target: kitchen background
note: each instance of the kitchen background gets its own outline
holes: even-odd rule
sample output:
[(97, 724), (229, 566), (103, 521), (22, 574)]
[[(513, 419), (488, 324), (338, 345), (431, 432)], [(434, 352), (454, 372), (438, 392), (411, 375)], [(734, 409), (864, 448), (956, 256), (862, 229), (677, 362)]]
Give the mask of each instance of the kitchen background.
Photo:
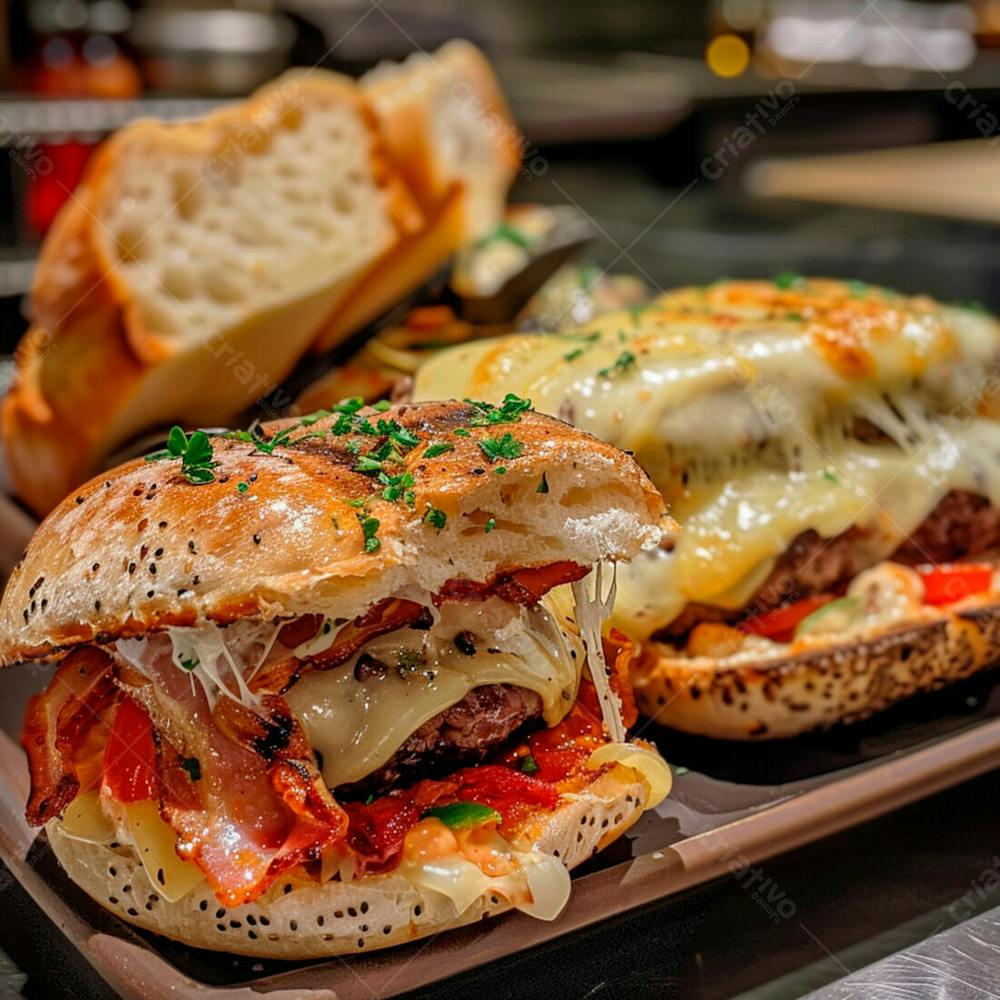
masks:
[(104, 134), (123, 121), (149, 113), (177, 119), (246, 93), (289, 65), (322, 66), (358, 74), (378, 62), (465, 35), (483, 46), (495, 62), (527, 139), (526, 165), (514, 199), (578, 205), (595, 223), (594, 259), (662, 287), (723, 276), (766, 275), (788, 269), (866, 278), (947, 298), (1000, 304), (991, 259), (1000, 195), (1000, 1), (917, 3), (910, 0), (718, 0), (714, 3), (618, 0), (614, 3), (460, 0), (257, 0), (238, 5), (93, 0), (6, 0), (0, 32), (0, 140), (8, 154), (0, 176), (0, 352), (10, 354), (25, 327), (24, 309), (38, 244)]

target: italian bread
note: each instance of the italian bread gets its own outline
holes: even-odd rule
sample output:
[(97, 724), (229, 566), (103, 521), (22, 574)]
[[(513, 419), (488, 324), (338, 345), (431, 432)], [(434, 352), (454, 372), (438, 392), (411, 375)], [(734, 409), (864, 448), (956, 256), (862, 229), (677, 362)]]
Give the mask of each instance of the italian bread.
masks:
[(465, 40), (453, 40), (433, 54), (415, 53), (401, 64), (385, 63), (370, 71), (361, 81), (382, 122), (387, 141), (420, 204), (427, 210), (440, 204), (456, 184), (464, 190), (463, 230), (466, 240), (482, 234), (501, 221), (507, 192), (520, 166), (523, 142), (491, 65), (479, 49)]

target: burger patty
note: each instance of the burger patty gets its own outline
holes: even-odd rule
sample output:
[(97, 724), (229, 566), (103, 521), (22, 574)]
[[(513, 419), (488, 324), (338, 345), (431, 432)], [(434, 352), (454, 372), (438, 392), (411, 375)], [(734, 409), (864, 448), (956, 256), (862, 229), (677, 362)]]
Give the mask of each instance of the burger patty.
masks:
[(358, 782), (336, 788), (337, 797), (345, 799), (362, 797), (422, 778), (440, 775), (459, 767), (481, 762), (491, 750), (504, 743), (524, 724), (541, 716), (542, 704), (540, 696), (534, 691), (512, 685), (488, 685), (473, 689), (461, 700), (421, 725), (403, 744), (386, 764)]
[[(652, 637), (661, 641), (676, 641), (701, 622), (736, 622), (749, 615), (763, 614), (780, 605), (812, 595), (840, 589), (869, 565), (860, 543), (865, 537), (863, 530), (853, 527), (833, 539), (825, 539), (812, 530), (800, 533), (777, 561), (773, 570), (745, 608), (735, 611), (698, 603), (688, 604), (680, 615)], [(987, 498), (969, 491), (953, 490), (948, 493), (919, 527), (890, 557), (894, 561), (908, 565), (930, 562), (946, 562), (974, 556), (1000, 547), (1000, 508), (993, 507)]]

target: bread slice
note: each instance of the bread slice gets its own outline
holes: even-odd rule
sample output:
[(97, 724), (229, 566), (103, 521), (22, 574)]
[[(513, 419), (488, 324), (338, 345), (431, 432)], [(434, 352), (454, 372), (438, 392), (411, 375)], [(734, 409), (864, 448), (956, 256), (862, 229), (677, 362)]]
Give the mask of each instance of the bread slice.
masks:
[[(21, 349), (19, 375), (3, 409), (3, 434), (15, 491), (40, 515), (97, 468), (104, 457), (144, 429), (170, 422), (217, 424), (226, 422), (281, 382), (337, 310), (376, 267), (425, 228), (424, 218), (384, 146), (374, 110), (362, 91), (349, 79), (321, 71), (288, 73), (246, 101), (194, 122), (172, 124), (144, 121), (125, 127), (103, 145), (42, 250), (33, 293), (34, 330)], [(432, 250), (443, 257), (452, 249), (439, 243)]]
[(426, 209), (439, 205), (456, 183), (464, 189), (463, 230), (467, 240), (483, 233), (501, 221), (507, 192), (519, 169), (524, 144), (489, 61), (477, 47), (464, 40), (452, 40), (432, 54), (416, 53), (400, 64), (384, 63), (363, 77), (361, 83), (378, 112), (387, 141), (420, 204)]
[(964, 607), (916, 622), (874, 627), (850, 642), (836, 640), (794, 654), (767, 658), (749, 653), (723, 657), (684, 657), (662, 642), (644, 643), (642, 656), (633, 664), (632, 679), (637, 705), (643, 714), (661, 724), (690, 733), (729, 740), (756, 740), (792, 737), (814, 729), (861, 720), (916, 693), (938, 689), (994, 665), (1000, 657), (1000, 605), (972, 600)]

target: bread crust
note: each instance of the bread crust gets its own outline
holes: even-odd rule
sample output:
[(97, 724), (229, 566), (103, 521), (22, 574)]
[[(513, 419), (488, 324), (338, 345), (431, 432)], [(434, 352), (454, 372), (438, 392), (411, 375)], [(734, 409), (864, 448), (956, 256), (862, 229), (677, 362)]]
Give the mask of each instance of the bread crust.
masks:
[[(568, 560), (587, 565), (606, 558), (627, 558), (658, 539), (663, 500), (635, 462), (624, 453), (556, 419), (528, 411), (516, 423), (473, 427), (478, 411), (468, 403), (446, 402), (398, 406), (370, 418), (394, 420), (421, 439), (392, 471), (413, 474), (414, 506), (382, 499), (380, 481), (355, 470), (358, 458), (344, 446), (348, 439), (328, 433), (336, 418), (331, 416), (305, 426), (293, 419), (263, 425), (265, 436), (293, 428), (290, 445), (266, 454), (244, 440), (214, 437), (215, 481), (195, 486), (183, 478), (180, 460), (134, 461), (86, 484), (60, 504), (40, 527), (10, 579), (0, 607), (0, 665), (52, 655), (79, 643), (104, 642), (170, 626), (190, 626), (202, 621), (224, 623), (247, 617), (304, 614), (335, 603), (347, 616), (409, 586), (435, 593), (448, 579), (462, 576), (489, 581), (498, 571)], [(521, 455), (504, 461), (504, 476), (485, 456), (479, 441), (508, 432), (521, 444)], [(366, 551), (361, 519), (378, 518), (378, 551)], [(424, 520), (429, 504), (448, 516), (442, 531)], [(430, 443), (451, 445), (451, 450), (428, 459), (423, 454)], [(548, 493), (537, 493), (544, 474)]]
[[(108, 139), (93, 157), (84, 180), (57, 219), (41, 253), (32, 293), (33, 332), (19, 353), (18, 377), (3, 403), (0, 425), (15, 493), (41, 517), (74, 487), (98, 470), (108, 454), (148, 428), (178, 420), (223, 425), (282, 382), (319, 337), (328, 348), (384, 307), (387, 295), (402, 296), (451, 252), (461, 236), (455, 209), (434, 221), (423, 237), (427, 222), (383, 139), (379, 118), (363, 90), (347, 78), (320, 70), (305, 74), (292, 71), (237, 105), (191, 123), (135, 122)], [(103, 222), (106, 209), (121, 199), (121, 172), (141, 148), (150, 159), (158, 148), (187, 157), (207, 175), (213, 162), (225, 162), (231, 145), (242, 155), (249, 144), (262, 145), (304, 106), (325, 106), (332, 102), (350, 106), (368, 143), (367, 158), (386, 230), (372, 258), (351, 273), (316, 277), (266, 309), (257, 310), (223, 329), (198, 332), (192, 324), (176, 337), (151, 329), (141, 300), (121, 272), (120, 249)]]
[[(259, 957), (300, 960), (361, 952), (403, 943), (510, 910), (510, 904), (500, 895), (483, 895), (459, 916), (447, 897), (418, 889), (399, 874), (368, 876), (353, 882), (329, 882), (323, 885), (297, 883), (290, 893), (285, 879), (254, 904), (223, 909), (204, 884), (174, 904), (161, 899), (131, 847), (113, 848), (67, 838), (58, 819), (46, 826), (50, 845), (69, 877), (101, 905), (128, 923), (198, 947)], [(557, 856), (568, 869), (576, 866), (620, 836), (638, 820), (648, 799), (648, 787), (631, 769), (616, 766), (600, 774), (584, 793), (563, 801), (557, 810), (528, 822), (507, 839), (519, 850), (537, 849)]]
[(632, 682), (639, 711), (662, 725), (703, 736), (741, 741), (786, 738), (835, 724), (856, 722), (919, 692), (935, 690), (992, 666), (1000, 656), (1000, 604), (975, 604), (923, 621), (873, 629), (853, 643), (836, 642), (791, 656), (757, 661), (746, 655), (736, 658), (680, 657), (672, 647), (652, 641), (644, 645), (641, 657), (633, 664)]

